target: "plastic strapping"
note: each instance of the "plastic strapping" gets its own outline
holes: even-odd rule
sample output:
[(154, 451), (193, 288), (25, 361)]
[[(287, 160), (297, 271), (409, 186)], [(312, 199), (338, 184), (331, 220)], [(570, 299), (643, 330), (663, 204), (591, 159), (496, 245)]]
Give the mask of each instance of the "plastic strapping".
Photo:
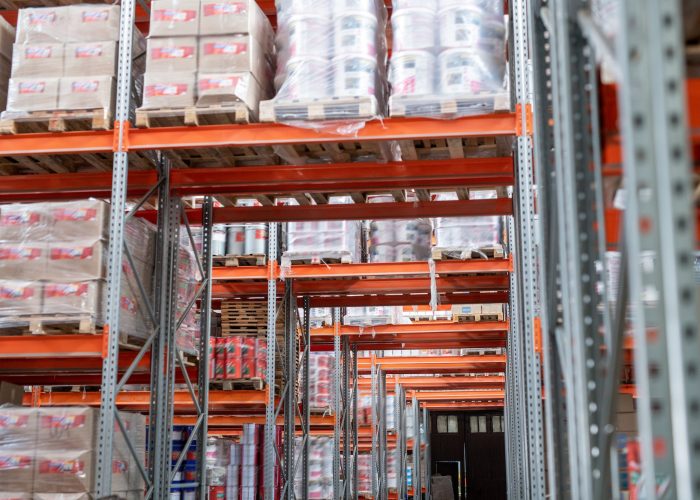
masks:
[(435, 262), (431, 257), (428, 261), (429, 272), (430, 278), (430, 305), (432, 313), (436, 313), (439, 300), (439, 296), (437, 291), (436, 276), (436, 269)]

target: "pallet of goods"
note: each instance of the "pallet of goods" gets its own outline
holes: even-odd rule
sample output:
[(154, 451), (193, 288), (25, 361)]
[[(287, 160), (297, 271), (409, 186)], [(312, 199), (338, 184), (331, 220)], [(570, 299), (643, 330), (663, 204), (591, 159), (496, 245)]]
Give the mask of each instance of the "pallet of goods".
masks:
[(144, 82), (143, 104), (136, 112), (136, 127), (209, 125), (232, 123), (249, 123), (257, 120), (259, 100), (268, 98), (272, 93), (273, 33), (271, 25), (254, 0), (246, 0), (236, 3), (213, 0), (155, 0), (152, 6)]
[(452, 0), (432, 0), (419, 2), (414, 0), (394, 0), (391, 20), (393, 40), (389, 74), (391, 93), (389, 108), (391, 117), (426, 116), (450, 119), (462, 116), (509, 110), (510, 104), (504, 81), (506, 61), (505, 26), (502, 3), (489, 1), (463, 2)]
[[(12, 134), (23, 132), (56, 132), (68, 130), (106, 130), (112, 127), (118, 53), (120, 9), (119, 5), (95, 4), (78, 4), (67, 6), (20, 9), (15, 42), (12, 52), (12, 65), (6, 109), (0, 119), (0, 134)], [(138, 72), (145, 45), (142, 35), (135, 29), (133, 44), (134, 69)]]
[(452, 315), (453, 321), (458, 322), (498, 321), (504, 321), (504, 304), (481, 304), (459, 305), (452, 305)]
[[(403, 262), (426, 261), (430, 255), (430, 247), (432, 231), (431, 221), (427, 219), (405, 219), (403, 220), (375, 220), (369, 221), (369, 229), (368, 246), (370, 262)], [(390, 203), (394, 201), (394, 197), (390, 195), (374, 195), (367, 198), (367, 203)], [(409, 193), (405, 201), (416, 201), (415, 195)]]
[(213, 225), (212, 242), (212, 253), (214, 257), (214, 264), (227, 267), (262, 266), (266, 264), (266, 257), (268, 237), (268, 225), (263, 223), (247, 223), (243, 224)]
[[(52, 498), (96, 498), (97, 460), (99, 417), (99, 409), (80, 407), (50, 408), (0, 407), (0, 465), (0, 482), (3, 498), (47, 499)], [(146, 417), (137, 413), (118, 412), (124, 427), (115, 427), (112, 461), (112, 495), (116, 498), (142, 498), (145, 485), (134, 455), (143, 463), (145, 459), (146, 437)], [(132, 452), (121, 429), (124, 429), (133, 448)]]
[(331, 397), (333, 374), (335, 366), (335, 359), (333, 355), (324, 353), (312, 352), (309, 358), (309, 388), (308, 403), (312, 413), (331, 414), (333, 410)]
[[(309, 436), (309, 443), (308, 468), (309, 471), (308, 490), (308, 498), (323, 500), (333, 500), (333, 488), (334, 462), (333, 458), (334, 450), (334, 440), (332, 437), (320, 436)], [(297, 498), (303, 498), (302, 492), (303, 480), (301, 467), (297, 467), (294, 479), (294, 490)], [(302, 438), (297, 437), (295, 440), (295, 456), (301, 456)]]
[(232, 336), (234, 337), (215, 338), (211, 339), (210, 360), (211, 381), (226, 381), (225, 388), (231, 389), (236, 388), (249, 388), (257, 390), (262, 389), (266, 380), (267, 360), (267, 342), (265, 338), (249, 336)]
[(386, 12), (383, 2), (372, 0), (355, 1), (345, 0), (333, 2), (321, 0), (311, 1), (285, 0), (277, 4), (277, 71), (275, 77), (276, 96), (271, 100), (262, 102), (260, 108), (261, 121), (274, 122), (340, 122), (339, 129), (343, 129), (343, 122), (360, 122), (383, 116), (386, 91), (386, 40), (385, 36)]

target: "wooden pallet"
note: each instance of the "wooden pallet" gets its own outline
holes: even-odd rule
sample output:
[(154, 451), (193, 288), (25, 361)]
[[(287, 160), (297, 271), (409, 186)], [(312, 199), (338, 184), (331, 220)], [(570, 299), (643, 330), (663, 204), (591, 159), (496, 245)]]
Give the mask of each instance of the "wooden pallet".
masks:
[(136, 109), (135, 126), (139, 128), (178, 126), (188, 126), (213, 125), (239, 123), (249, 123), (254, 120), (254, 114), (243, 102), (224, 105), (196, 106), (190, 106), (182, 108)]
[(97, 334), (102, 332), (101, 325), (95, 322), (95, 317), (89, 314), (63, 315), (55, 315), (37, 314), (35, 315), (22, 315), (6, 317), (2, 317), (2, 325), (0, 325), (0, 335), (36, 335), (69, 334), (73, 333), (80, 334)]
[(344, 325), (371, 328), (375, 326), (388, 325), (393, 324), (393, 317), (384, 315), (386, 316), (368, 316), (346, 317), (342, 320)]
[(214, 265), (228, 267), (264, 266), (266, 263), (266, 254), (251, 254), (249, 255), (235, 255), (217, 256), (213, 258)]
[(453, 321), (458, 323), (465, 322), (480, 322), (503, 321), (504, 317), (503, 313), (491, 313), (487, 314), (477, 313), (472, 314), (453, 314)]
[(494, 245), (492, 246), (482, 247), (475, 249), (453, 248), (442, 248), (436, 247), (431, 250), (431, 255), (433, 260), (460, 260), (481, 259), (504, 258), (504, 248), (500, 245)]
[(313, 121), (339, 121), (371, 120), (380, 114), (377, 99), (373, 96), (359, 96), (357, 97), (340, 97), (288, 100), (274, 99), (260, 102), (260, 122), (266, 122)]
[(305, 252), (285, 252), (282, 258), (284, 267), (288, 262), (290, 265), (297, 264), (348, 264), (353, 262), (353, 257), (351, 253), (347, 251), (340, 251), (336, 252), (315, 253)]
[(471, 115), (492, 113), (500, 111), (506, 111), (510, 109), (509, 97), (507, 93), (476, 95), (466, 93), (451, 95), (407, 96), (401, 95), (391, 96), (389, 100), (389, 113), (391, 117), (410, 117), (421, 116), (439, 118), (454, 118)]
[(211, 383), (222, 386), (222, 390), (261, 390), (265, 387), (266, 383), (263, 378), (251, 378), (247, 379), (228, 379), (210, 380)]
[(0, 120), (0, 135), (12, 135), (20, 133), (62, 132), (72, 130), (110, 130), (112, 126), (112, 110), (105, 108), (98, 109), (67, 111), (38, 111), (22, 113), (5, 112)]

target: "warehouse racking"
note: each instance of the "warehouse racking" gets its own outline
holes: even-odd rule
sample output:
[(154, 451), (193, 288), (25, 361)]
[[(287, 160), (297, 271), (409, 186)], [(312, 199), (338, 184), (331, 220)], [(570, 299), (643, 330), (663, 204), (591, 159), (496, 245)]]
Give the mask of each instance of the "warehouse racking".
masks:
[[(151, 497), (166, 498), (170, 487), (170, 429), (175, 423), (198, 427), (200, 496), (205, 494), (203, 447), (208, 428), (234, 433), (242, 423), (265, 423), (265, 497), (273, 499), (275, 462), (284, 465), (285, 498), (293, 498), (292, 482), (297, 459), (288, 445), (280, 458), (274, 428), (282, 425), (288, 444), (295, 434), (331, 433), (335, 438), (334, 498), (356, 497), (356, 453), (370, 446), (374, 457), (373, 498), (391, 498), (386, 483), (386, 455), (393, 449), (404, 462), (411, 449), (415, 472), (420, 470), (421, 448), (431, 453), (418, 436), (406, 442), (404, 400), (412, 401), (414, 429), (428, 428), (428, 412), (443, 408), (505, 408), (509, 495), (519, 498), (606, 498), (613, 485), (610, 457), (616, 391), (637, 393), (645, 477), (663, 477), (672, 496), (691, 497), (698, 484), (697, 448), (689, 445), (698, 431), (696, 407), (697, 303), (691, 256), (697, 240), (684, 106), (678, 3), (647, 0), (622, 11), (621, 49), (617, 55), (591, 19), (588, 1), (510, 2), (513, 112), (441, 121), (413, 117), (370, 122), (351, 140), (356, 145), (395, 140), (416, 159), (428, 148), (447, 149), (450, 159), (302, 165), (235, 166), (236, 154), (221, 157), (232, 165), (190, 169), (186, 152), (307, 145), (347, 148), (336, 135), (272, 124), (224, 125), (138, 129), (130, 126), (130, 46), (120, 44), (115, 130), (0, 136), (0, 155), (15, 174), (2, 177), (0, 202), (96, 197), (111, 198), (110, 242), (122, 242), (124, 220), (157, 195), (157, 210), (136, 212), (158, 223), (159, 271), (155, 296), (148, 299), (158, 326), (144, 346), (135, 351), (120, 346), (118, 301), (123, 244), (110, 244), (108, 328), (99, 336), (0, 337), (3, 379), (26, 385), (100, 385), (100, 393), (33, 393), (25, 398), (28, 404), (57, 405), (85, 404), (101, 406), (98, 481), (100, 495), (110, 493), (110, 460), (117, 407), (150, 413), (150, 465), (144, 469)], [(369, 264), (294, 265), (284, 272), (277, 264), (277, 223), (293, 220), (379, 219), (500, 214), (509, 218), (509, 257), (491, 260)], [(202, 224), (205, 237), (199, 260), (204, 278), (198, 295), (202, 319), (200, 353), (208, 349), (210, 306), (223, 298), (267, 297), (268, 316), (268, 380), (274, 380), (278, 296), (286, 303), (286, 353), (300, 352), (301, 366), (287, 355), (282, 387), (256, 391), (210, 391), (206, 355), (193, 366), (171, 345), (178, 320), (171, 306), (173, 254), (180, 230), (189, 232), (189, 224)], [(484, 324), (431, 323), (380, 327), (369, 341), (357, 327), (340, 326), (338, 308), (357, 305), (430, 304), (432, 283), (442, 304), (510, 301), (509, 320)], [(212, 269), (210, 242), (213, 222), (270, 222), (269, 265)], [(309, 415), (303, 396), (292, 388), (298, 370), (308, 372), (308, 352), (327, 349), (337, 355), (334, 416)], [(613, 311), (596, 290), (596, 261), (603, 262), (606, 244), (619, 244), (630, 280), (635, 340), (624, 338), (624, 285)], [(616, 90), (623, 120), (616, 136), (601, 143), (601, 96), (597, 92), (597, 56), (615, 64), (620, 76)], [(358, 357), (358, 351), (427, 348), (506, 348), (507, 354), (430, 358)], [(513, 199), (430, 201), (429, 190), (514, 186)], [(269, 200), (280, 194), (318, 203), (289, 207), (214, 207), (212, 195), (257, 196)], [(603, 205), (602, 178), (623, 175), (630, 187), (623, 218)], [(370, 375), (374, 418), (370, 431), (357, 427), (357, 389), (367, 380), (359, 375)], [(469, 158), (469, 139), (496, 138), (502, 154), (495, 158)], [(367, 192), (398, 192), (416, 188), (419, 202), (365, 203)], [(127, 40), (143, 13), (134, 0), (122, 1), (121, 40)], [(336, 325), (312, 330), (308, 320), (309, 307), (335, 307)], [(386, 392), (397, 395), (398, 435), (386, 436)], [(636, 386), (620, 386), (619, 365), (633, 347)], [(698, 149), (698, 81), (689, 81), (692, 139)], [(325, 205), (329, 193), (352, 192), (354, 205)], [(183, 196), (206, 195), (202, 208), (185, 207)], [(298, 342), (294, 306), (298, 301), (305, 310)], [(126, 382), (151, 385), (148, 391), (120, 391)], [(643, 255), (655, 251), (659, 265), (649, 272)], [(663, 299), (651, 305), (643, 293), (652, 286)], [(445, 379), (411, 376), (419, 374), (463, 374)], [(414, 491), (430, 490), (414, 472)], [(189, 391), (173, 391), (174, 383), (186, 383)], [(274, 5), (262, 2), (265, 13), (274, 14)], [(87, 165), (74, 173), (66, 164)], [(402, 477), (397, 496), (407, 491)], [(666, 453), (654, 453), (661, 441)], [(530, 58), (534, 87), (530, 88)]]

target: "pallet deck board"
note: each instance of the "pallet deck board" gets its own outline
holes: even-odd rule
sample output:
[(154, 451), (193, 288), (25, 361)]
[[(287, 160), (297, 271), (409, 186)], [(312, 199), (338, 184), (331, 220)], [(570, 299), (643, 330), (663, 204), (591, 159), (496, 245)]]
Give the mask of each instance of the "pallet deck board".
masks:
[(21, 133), (62, 132), (70, 130), (110, 130), (112, 126), (112, 110), (107, 108), (95, 108), (97, 109), (54, 111), (35, 111), (23, 113), (6, 112), (0, 120), (0, 135), (13, 135)]
[[(375, 96), (360, 96), (356, 97), (333, 97), (289, 100), (275, 99), (260, 102), (260, 122), (285, 122), (297, 120), (306, 121), (369, 120), (377, 117), (379, 113), (379, 107)], [(330, 154), (338, 155), (337, 151)]]
[(198, 106), (190, 106), (179, 108), (137, 109), (136, 113), (135, 126), (139, 128), (178, 126), (188, 126), (211, 125), (238, 123), (251, 123), (255, 118), (253, 113), (243, 102), (224, 105)]

